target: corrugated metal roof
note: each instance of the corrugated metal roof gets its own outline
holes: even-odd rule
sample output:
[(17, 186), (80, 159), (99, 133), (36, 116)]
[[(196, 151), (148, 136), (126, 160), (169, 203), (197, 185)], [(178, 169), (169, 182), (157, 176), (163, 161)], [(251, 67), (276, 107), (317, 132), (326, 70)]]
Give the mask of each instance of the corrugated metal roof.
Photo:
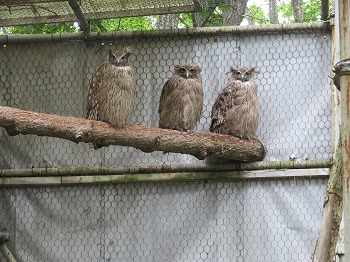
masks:
[[(200, 11), (200, 6), (196, 0), (145, 0), (141, 1), (137, 0), (81, 0), (77, 1), (84, 15), (87, 20), (112, 18), (129, 17), (142, 16), (158, 14), (183, 13), (187, 12)], [(0, 26), (21, 25), (73, 21), (78, 21), (68, 2), (60, 0), (53, 1), (51, 0), (31, 0), (27, 1), (21, 0), (0, 0)]]

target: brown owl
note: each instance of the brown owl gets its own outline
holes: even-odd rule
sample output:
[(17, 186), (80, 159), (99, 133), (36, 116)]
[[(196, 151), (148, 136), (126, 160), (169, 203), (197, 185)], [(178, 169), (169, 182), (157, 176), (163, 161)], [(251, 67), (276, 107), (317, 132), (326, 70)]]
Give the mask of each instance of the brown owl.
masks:
[(210, 129), (211, 132), (233, 135), (234, 136), (245, 139), (250, 139), (254, 137), (258, 126), (259, 112), (259, 104), (257, 94), (257, 85), (253, 75), (259, 71), (254, 67), (247, 67), (237, 68), (231, 67), (230, 70), (231, 75), (228, 84), (220, 93), (213, 106), (211, 115), (212, 119)]
[[(134, 69), (128, 65), (128, 60), (132, 50), (128, 47), (127, 47), (119, 51), (109, 51), (109, 61), (102, 64), (92, 78), (88, 93), (87, 104), (87, 119), (97, 120), (109, 123), (118, 128), (122, 128), (128, 123), (134, 108), (135, 92), (135, 76)], [(99, 148), (101, 146), (93, 144), (95, 149)]]
[(163, 87), (160, 99), (159, 109), (158, 112), (160, 117), (159, 124), (160, 128), (180, 130), (183, 131), (189, 131), (194, 129), (199, 121), (202, 114), (203, 102), (203, 91), (201, 75), (201, 69), (198, 65), (192, 64), (181, 64), (175, 66), (175, 72), (171, 78), (167, 81)]

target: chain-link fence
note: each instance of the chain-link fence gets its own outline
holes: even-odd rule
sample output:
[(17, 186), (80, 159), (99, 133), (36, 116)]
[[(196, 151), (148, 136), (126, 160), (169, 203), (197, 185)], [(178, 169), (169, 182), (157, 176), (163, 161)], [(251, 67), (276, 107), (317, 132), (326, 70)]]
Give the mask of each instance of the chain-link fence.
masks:
[[(321, 218), (322, 200), (326, 181), (322, 179), (298, 179), (278, 181), (199, 182), (168, 184), (137, 184), (70, 187), (53, 187), (1, 189), (1, 222), (0, 226), (9, 230), (13, 237), (10, 247), (20, 261), (307, 261), (311, 255)], [(329, 32), (316, 29), (302, 31), (250, 32), (230, 34), (208, 34), (122, 38), (112, 41), (23, 43), (10, 43), (0, 48), (0, 70), (1, 104), (22, 109), (67, 116), (85, 117), (87, 91), (93, 73), (108, 57), (108, 48), (117, 49), (127, 45), (136, 50), (130, 62), (136, 69), (137, 99), (131, 123), (157, 127), (159, 117), (157, 112), (162, 86), (171, 75), (176, 64), (188, 62), (196, 63), (202, 67), (203, 86), (205, 91), (203, 114), (196, 131), (208, 131), (210, 123), (210, 112), (217, 95), (227, 82), (230, 65), (257, 66), (261, 72), (257, 76), (259, 98), (261, 109), (257, 138), (265, 142), (268, 148), (267, 160), (288, 160), (292, 155), (299, 159), (328, 159), (331, 155), (331, 90), (330, 86), (331, 62), (331, 38)], [(1, 169), (18, 169), (36, 167), (59, 167), (199, 163), (198, 159), (185, 155), (159, 152), (145, 153), (133, 148), (110, 146), (95, 151), (86, 144), (77, 144), (58, 138), (27, 136), (9, 137), (4, 130), (0, 130)]]

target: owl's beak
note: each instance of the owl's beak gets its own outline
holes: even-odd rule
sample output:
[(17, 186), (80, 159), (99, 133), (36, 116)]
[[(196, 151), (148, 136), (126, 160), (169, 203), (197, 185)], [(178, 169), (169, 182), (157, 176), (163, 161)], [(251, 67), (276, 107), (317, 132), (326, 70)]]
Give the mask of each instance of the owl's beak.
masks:
[(186, 78), (189, 79), (191, 75), (190, 71), (188, 70), (186, 70)]
[(120, 66), (122, 64), (122, 60), (118, 58), (116, 59), (115, 59), (114, 63), (116, 66)]
[(245, 82), (247, 80), (244, 74), (241, 74), (240, 77), (241, 82)]

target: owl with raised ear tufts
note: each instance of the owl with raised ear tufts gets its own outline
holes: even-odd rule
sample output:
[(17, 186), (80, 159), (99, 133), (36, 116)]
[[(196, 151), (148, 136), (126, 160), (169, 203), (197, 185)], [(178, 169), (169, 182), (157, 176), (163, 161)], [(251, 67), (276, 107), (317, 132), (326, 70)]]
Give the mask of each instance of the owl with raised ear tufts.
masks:
[(185, 131), (189, 131), (194, 130), (201, 117), (203, 106), (203, 91), (201, 75), (201, 68), (195, 64), (187, 63), (189, 64), (180, 64), (175, 66), (175, 71), (173, 75), (164, 85), (161, 94), (158, 113), (159, 113), (159, 128), (170, 129)]
[[(91, 81), (87, 99), (87, 119), (103, 121), (108, 123), (118, 128), (121, 128), (128, 124), (134, 108), (136, 92), (135, 83), (135, 74), (134, 69), (130, 66), (128, 64), (129, 57), (133, 51), (128, 46), (120, 50), (115, 51), (109, 50), (109, 58), (108, 62), (103, 63), (93, 76)], [(101, 147), (101, 145), (94, 144), (95, 149)]]
[(259, 114), (259, 103), (257, 95), (257, 85), (254, 76), (259, 71), (254, 67), (240, 67), (242, 68), (231, 67), (229, 72), (231, 75), (227, 85), (219, 94), (212, 108), (210, 131), (215, 133), (226, 134), (249, 140), (254, 137), (258, 126)]

